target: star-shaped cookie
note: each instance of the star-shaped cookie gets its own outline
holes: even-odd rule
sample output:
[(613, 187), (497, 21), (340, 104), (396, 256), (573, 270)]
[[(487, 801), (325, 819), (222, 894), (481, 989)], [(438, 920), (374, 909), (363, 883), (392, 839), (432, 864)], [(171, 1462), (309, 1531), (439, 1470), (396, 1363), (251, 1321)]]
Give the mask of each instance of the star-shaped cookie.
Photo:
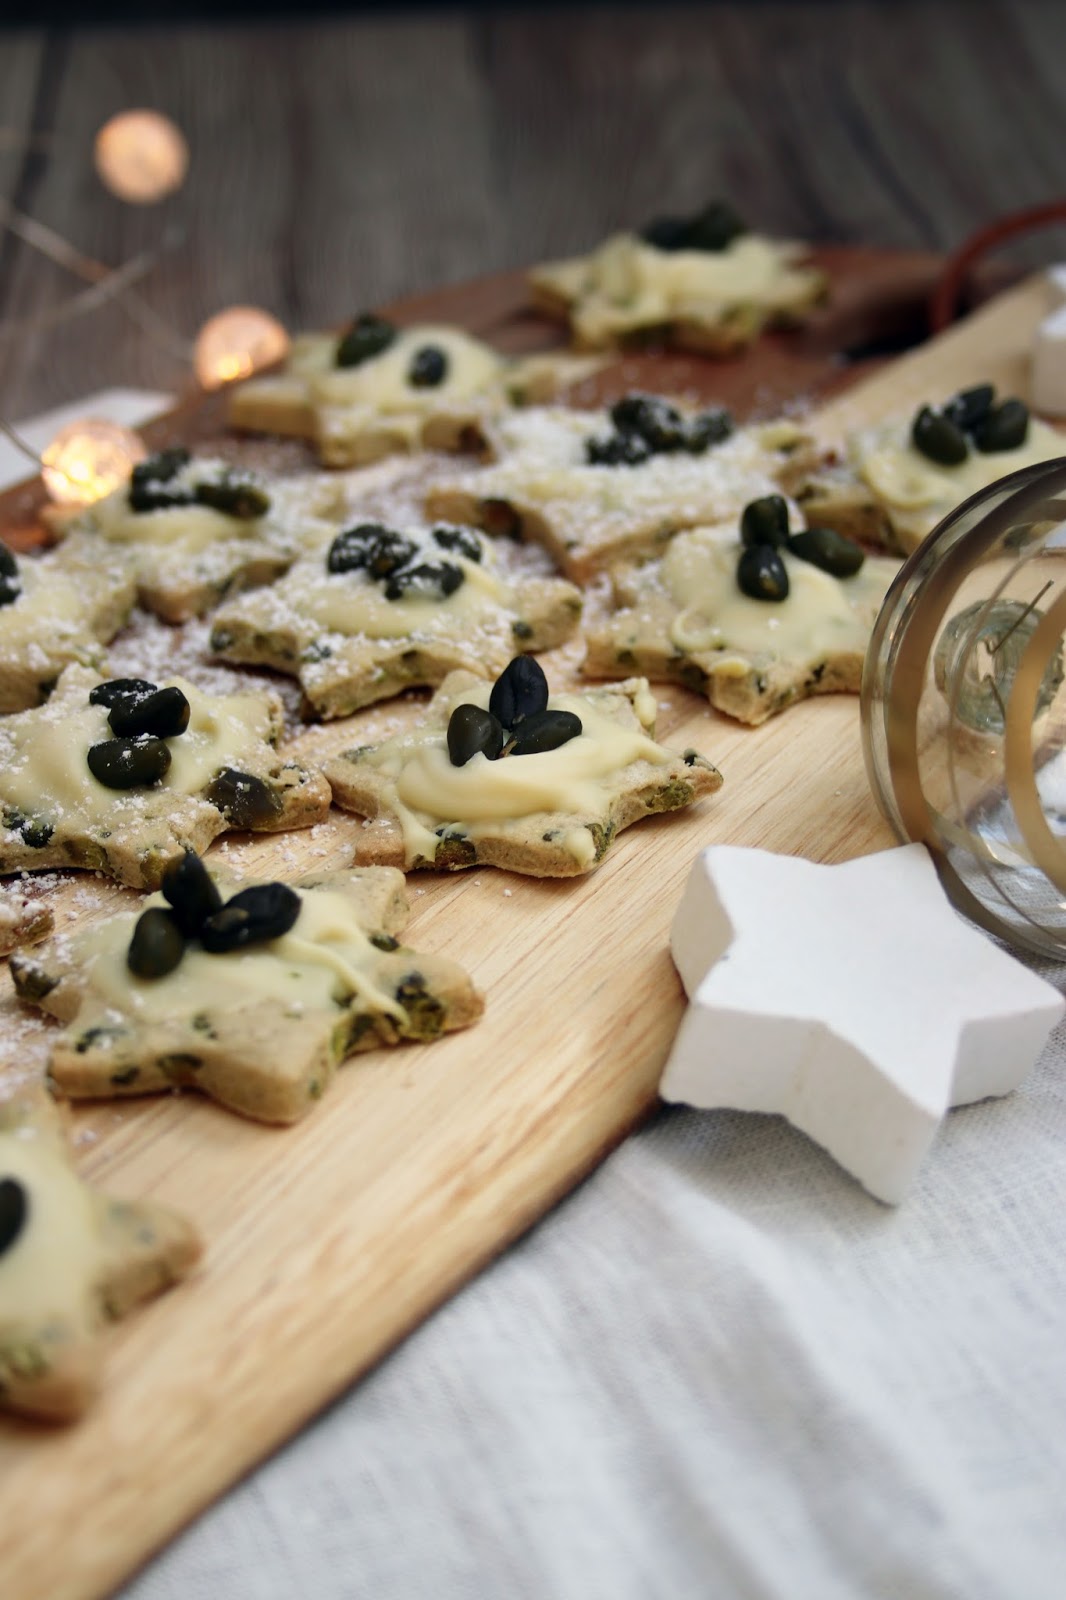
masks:
[(593, 368), (588, 359), (554, 355), (514, 358), (504, 356), (460, 328), (424, 323), (401, 329), (376, 316), (363, 315), (340, 335), (306, 335), (295, 340), (282, 371), (239, 384), (230, 395), (228, 418), (235, 428), (309, 439), (326, 466), (345, 468), (364, 465), (389, 455), (427, 449), (480, 452), (486, 448), (486, 420), (511, 405), (554, 398), (565, 384), (582, 380)]
[(417, 685), (437, 685), (454, 668), (502, 670), (516, 650), (541, 651), (565, 642), (577, 629), (583, 598), (571, 584), (558, 578), (509, 576), (492, 543), (472, 529), (451, 526), (390, 528), (365, 522), (345, 531), (327, 548), (300, 562), (272, 588), (238, 598), (215, 614), (210, 647), (225, 661), (266, 665), (296, 676), (315, 715), (333, 719)]
[(72, 1167), (61, 1117), (53, 1103), (43, 1095), (0, 1101), (0, 1408), (57, 1422), (73, 1420), (83, 1412), (97, 1388), (103, 1361), (106, 1325), (177, 1282), (198, 1260), (202, 1248), (194, 1228), (178, 1215), (153, 1204), (113, 1199), (84, 1184)]
[(527, 753), (508, 753), (512, 740), (491, 760), (482, 749), (457, 766), (453, 758), (453, 716), (461, 707), (473, 707), (483, 717), (493, 699), (493, 682), (469, 672), (453, 672), (440, 685), (419, 727), (379, 744), (349, 749), (324, 766), (337, 804), (373, 820), (357, 842), (357, 859), (405, 867), (453, 870), (488, 864), (535, 876), (565, 877), (587, 872), (600, 863), (618, 832), (644, 817), (685, 807), (722, 786), (721, 773), (693, 749), (677, 754), (653, 742), (655, 702), (644, 679), (633, 679), (610, 688), (549, 696), (545, 710), (566, 735), (566, 742), (552, 748), (536, 742)]
[[(427, 514), (544, 543), (564, 575), (583, 583), (621, 558), (656, 553), (680, 530), (737, 516), (746, 501), (776, 489), (778, 477), (810, 452), (809, 438), (792, 422), (782, 421), (736, 429), (721, 410), (689, 415), (653, 397), (629, 396), (606, 412), (538, 406), (502, 419), (493, 428), (495, 464), (466, 470), (428, 490)], [(649, 402), (654, 416), (666, 405), (668, 427), (676, 432), (678, 442), (662, 450), (633, 444), (632, 433), (618, 433), (616, 420), (638, 401)], [(703, 418), (712, 436), (699, 448)]]
[(823, 271), (803, 263), (809, 248), (795, 242), (774, 240), (746, 230), (736, 217), (723, 233), (709, 213), (725, 211), (720, 205), (693, 219), (661, 219), (640, 235), (625, 231), (611, 236), (589, 255), (541, 264), (528, 274), (534, 300), (540, 309), (569, 323), (576, 345), (600, 348), (654, 339), (672, 346), (716, 356), (731, 356), (750, 344), (767, 325), (796, 324), (825, 293), (827, 280)]
[[(337, 1065), (356, 1052), (407, 1040), (425, 1042), (478, 1020), (484, 1001), (460, 966), (446, 956), (417, 954), (395, 938), (409, 916), (403, 875), (386, 867), (311, 875), (262, 891), (220, 872), (211, 875), (226, 903), (211, 927), (237, 921), (240, 904), (256, 937), (212, 949), (203, 922), (180, 945), (180, 959), (161, 975), (147, 977), (130, 969), (165, 964), (175, 916), (181, 922), (197, 894), (176, 894), (165, 880), (164, 893), (150, 898), (138, 913), (123, 913), (60, 942), (11, 959), (16, 992), (70, 1025), (53, 1046), (49, 1071), (58, 1091), (74, 1098), (126, 1096), (194, 1087), (235, 1112), (269, 1123), (291, 1123), (304, 1116), (325, 1093)], [(278, 923), (270, 920), (288, 903), (292, 912)], [(141, 959), (134, 950), (135, 932), (146, 953)]]
[(177, 447), (157, 453), (135, 467), (129, 484), (81, 511), (53, 509), (46, 520), (57, 535), (77, 533), (98, 547), (101, 540), (110, 555), (122, 551), (133, 566), (138, 602), (165, 620), (176, 624), (204, 614), (233, 592), (268, 583), (286, 571), (302, 550), (335, 532), (342, 501), (337, 483), (319, 474), (268, 481), (213, 458), (191, 458), (186, 450)]
[(135, 591), (132, 564), (127, 554), (117, 549), (102, 552), (91, 538), (71, 537), (61, 550), (41, 555), (16, 555), (0, 542), (0, 713), (16, 712), (41, 704), (50, 694), (61, 671), (72, 662), (101, 668), (107, 656), (103, 646), (126, 624), (134, 605)]
[[(1021, 401), (996, 402), (991, 385), (979, 385), (937, 406), (922, 406), (914, 413), (855, 430), (846, 437), (842, 451), (828, 450), (817, 464), (797, 462), (790, 476), (790, 490), (810, 520), (909, 555), (945, 517), (967, 498), (1019, 469), (1066, 455), (1066, 434), (1026, 413)], [(968, 396), (988, 394), (986, 421), (975, 428), (956, 428), (951, 415), (964, 416), (961, 406)], [(1007, 413), (1007, 427), (993, 432), (1005, 406), (1021, 408)]]
[[(92, 669), (67, 667), (47, 705), (0, 720), (0, 873), (62, 867), (94, 869), (134, 887), (156, 887), (167, 864), (188, 848), (201, 850), (228, 828), (275, 832), (320, 822), (329, 810), (330, 794), (326, 780), (275, 750), (283, 725), (282, 704), (273, 692), (213, 696), (176, 677), (159, 686), (123, 679), (104, 686)], [(142, 714), (158, 729), (171, 732), (142, 732)], [(174, 730), (187, 717), (184, 732)]]
[(949, 1108), (1008, 1093), (1022, 1082), (1066, 1006), (1059, 992), (964, 923), (949, 905), (925, 846), (909, 845), (831, 867), (731, 845), (711, 847), (696, 860), (674, 922), (671, 948), (690, 1001), (659, 1088), (664, 1098), (703, 1107), (779, 1113), (821, 1145), (874, 1195), (889, 1204), (901, 1201)]
[(587, 651), (582, 670), (591, 677), (625, 677), (637, 671), (656, 681), (678, 681), (706, 697), (718, 710), (754, 726), (808, 695), (841, 691), (858, 692), (870, 632), (899, 562), (865, 555), (853, 547), (859, 570), (841, 578), (784, 548), (778, 552), (788, 588), (784, 599), (761, 598), (741, 591), (737, 566), (744, 553), (736, 523), (679, 533), (660, 557), (642, 563), (622, 563), (611, 572), (615, 612), (586, 633)]

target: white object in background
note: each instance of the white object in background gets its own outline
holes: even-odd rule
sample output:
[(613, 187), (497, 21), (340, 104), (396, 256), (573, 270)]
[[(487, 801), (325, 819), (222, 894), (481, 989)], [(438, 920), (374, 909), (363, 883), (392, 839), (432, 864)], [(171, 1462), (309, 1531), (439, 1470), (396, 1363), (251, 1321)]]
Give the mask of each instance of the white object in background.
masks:
[(741, 847), (711, 846), (696, 859), (673, 924), (671, 949), (690, 1001), (659, 1087), (663, 1098), (700, 1107), (779, 1113), (822, 1146), (878, 1199), (897, 1204), (903, 1197), (949, 1108), (1011, 1091), (1022, 1082), (1066, 1007), (1059, 992), (963, 922), (949, 904), (925, 847), (914, 843), (833, 867)]
[(1066, 305), (1066, 263), (1060, 263), (1048, 268), (1047, 279), (1052, 292), (1054, 306), (1061, 306)]
[[(1066, 292), (1062, 302), (1038, 327), (1034, 344), (1031, 389), (1033, 407), (1038, 411), (1054, 417), (1066, 416)], [(1064, 440), (1062, 453), (1066, 454), (1066, 440)]]
[[(172, 397), (155, 392), (115, 388), (100, 392), (17, 425), (18, 434), (38, 453), (42, 452), (61, 429), (90, 417), (103, 419), (135, 429), (173, 405)], [(10, 441), (0, 436), (0, 488), (6, 488), (33, 475), (33, 465)]]

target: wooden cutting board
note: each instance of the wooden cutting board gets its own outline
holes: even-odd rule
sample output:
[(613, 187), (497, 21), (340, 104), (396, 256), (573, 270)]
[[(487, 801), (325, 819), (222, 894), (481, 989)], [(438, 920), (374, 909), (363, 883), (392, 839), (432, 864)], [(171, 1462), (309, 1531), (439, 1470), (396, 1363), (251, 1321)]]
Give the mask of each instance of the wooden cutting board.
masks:
[[(721, 793), (680, 816), (652, 819), (623, 834), (602, 868), (580, 881), (538, 882), (487, 870), (409, 879), (415, 911), (406, 939), (417, 949), (446, 951), (466, 965), (488, 998), (482, 1023), (430, 1046), (370, 1054), (340, 1073), (323, 1104), (301, 1126), (279, 1131), (247, 1123), (189, 1094), (77, 1110), (78, 1167), (117, 1194), (152, 1197), (185, 1210), (201, 1227), (209, 1249), (195, 1277), (109, 1334), (105, 1390), (84, 1422), (64, 1431), (0, 1420), (0, 1591), (6, 1600), (86, 1600), (107, 1593), (174, 1532), (367, 1368), (562, 1196), (655, 1106), (657, 1081), (683, 1008), (682, 990), (668, 954), (669, 925), (694, 854), (716, 841), (758, 846), (829, 863), (892, 844), (866, 785), (855, 697), (826, 698), (799, 705), (756, 731), (731, 724), (681, 688), (660, 686), (660, 738), (678, 747), (692, 744), (718, 763), (726, 779)], [(992, 302), (963, 325), (848, 391), (814, 418), (821, 431), (876, 417), (985, 378), (1025, 394), (1025, 356), (1047, 297), (1035, 279)], [(346, 864), (359, 821), (338, 814), (315, 835), (286, 835), (285, 856), (295, 866)], [(406, 306), (411, 316), (481, 309), (464, 320), (492, 332), (492, 298), (483, 290)], [(304, 730), (294, 745), (308, 753), (341, 747), (384, 713), (372, 710), (342, 725)], [(831, 350), (788, 381), (792, 395), (841, 383)], [(229, 855), (240, 867), (277, 871), (279, 841), (238, 842)], [(706, 394), (742, 383), (743, 362), (726, 369), (688, 363)], [(556, 684), (572, 673), (575, 651), (544, 658)], [(80, 918), (69, 883), (55, 897), (64, 924)], [(33, 1065), (43, 1041), (32, 1037), (7, 1072)], [(100, 905), (118, 904), (125, 892), (88, 880)], [(14, 1030), (17, 1009), (5, 984), (0, 1030)], [(186, 432), (210, 431), (218, 418), (185, 412)], [(28, 515), (32, 490), (8, 497), (7, 508)], [(785, 345), (793, 370), (807, 362), (811, 348)], [(515, 312), (514, 282), (499, 302)], [(521, 322), (528, 343), (545, 334)], [(641, 382), (657, 375), (642, 357)]]

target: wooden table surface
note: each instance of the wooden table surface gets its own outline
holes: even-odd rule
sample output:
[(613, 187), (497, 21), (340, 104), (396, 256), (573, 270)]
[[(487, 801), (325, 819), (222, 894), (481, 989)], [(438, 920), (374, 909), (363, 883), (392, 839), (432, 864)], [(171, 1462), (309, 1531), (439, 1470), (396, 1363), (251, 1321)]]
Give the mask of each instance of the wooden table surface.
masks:
[[(1066, 120), (1066, 7), (1051, 0), (725, 0), (687, 6), (388, 9), (300, 21), (0, 31), (0, 200), (60, 232), (93, 259), (115, 265), (181, 231), (142, 288), (177, 343), (150, 341), (120, 308), (12, 334), (12, 322), (48, 315), (79, 283), (0, 227), (0, 417), (20, 418), (109, 382), (180, 388), (188, 372), (180, 348), (215, 309), (244, 300), (270, 307), (290, 327), (338, 322), (365, 305), (587, 246), (610, 229), (727, 194), (763, 229), (820, 241), (950, 249), (992, 216), (1062, 195)], [(137, 104), (161, 108), (185, 129), (194, 158), (185, 191), (159, 207), (129, 207), (104, 192), (91, 167), (92, 136), (108, 115)], [(1066, 254), (1066, 230), (1033, 241), (1020, 258), (1039, 261)]]

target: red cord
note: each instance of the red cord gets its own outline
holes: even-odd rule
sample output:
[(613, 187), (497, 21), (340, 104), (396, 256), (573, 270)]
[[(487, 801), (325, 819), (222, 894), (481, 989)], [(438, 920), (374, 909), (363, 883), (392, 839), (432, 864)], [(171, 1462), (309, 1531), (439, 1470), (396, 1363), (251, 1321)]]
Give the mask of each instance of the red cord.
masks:
[(1010, 214), (988, 225), (971, 236), (949, 260), (931, 296), (929, 308), (930, 329), (933, 334), (941, 332), (954, 321), (966, 276), (974, 261), (994, 247), (1013, 237), (1056, 224), (1066, 223), (1066, 200), (1057, 200)]

